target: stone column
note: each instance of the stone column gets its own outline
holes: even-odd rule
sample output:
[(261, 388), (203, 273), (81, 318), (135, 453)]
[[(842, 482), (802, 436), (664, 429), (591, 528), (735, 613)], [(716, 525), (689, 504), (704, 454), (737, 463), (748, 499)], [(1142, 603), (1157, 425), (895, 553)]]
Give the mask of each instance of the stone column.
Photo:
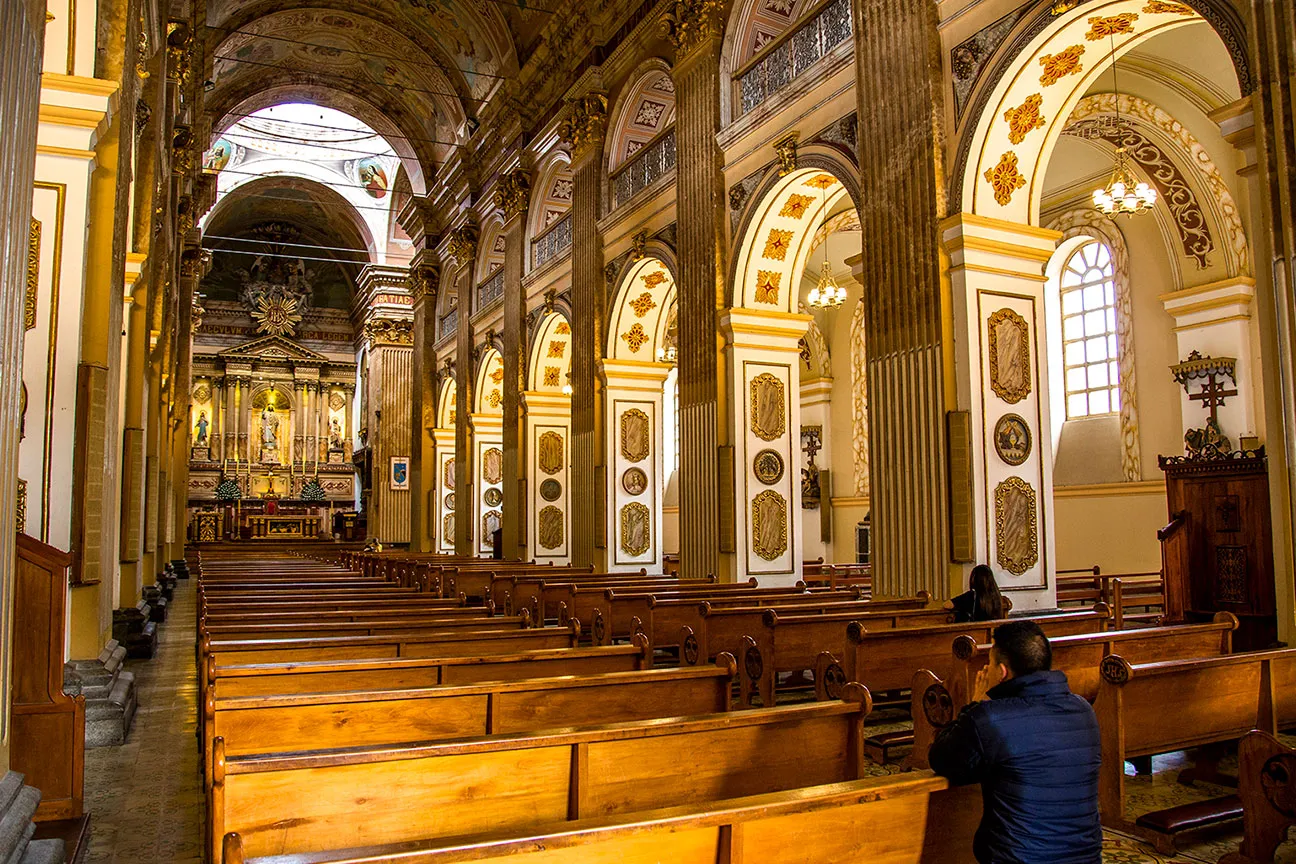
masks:
[(527, 504), (523, 491), (526, 475), (523, 458), (521, 394), (525, 388), (526, 298), (522, 283), (525, 248), (525, 220), (530, 196), (530, 177), (524, 169), (517, 168), (502, 177), (495, 194), (495, 205), (504, 211), (505, 221), (502, 230), (505, 241), (503, 304), (503, 333), (502, 442), (503, 446), (502, 553), (506, 559), (525, 559), (526, 545), (523, 541)]
[(680, 427), (680, 575), (690, 579), (717, 573), (731, 566), (721, 560), (718, 538), (731, 534), (732, 525), (721, 531), (716, 449), (724, 442), (718, 420), (721, 409), (718, 370), (716, 309), (725, 306), (724, 286), (719, 275), (723, 269), (723, 217), (725, 202), (722, 155), (715, 140), (720, 128), (719, 58), (722, 36), (721, 5), (706, 0), (678, 0), (665, 18), (666, 34), (676, 46), (676, 62), (672, 70), (676, 93), (678, 272), (678, 371)]
[(209, 440), (211, 447), (211, 461), (219, 461), (223, 459), (224, 427), (223, 378), (213, 377), (211, 381), (211, 427), (209, 431)]
[(473, 272), (478, 236), (477, 226), (469, 223), (456, 230), (450, 239), (449, 250), (460, 269), (455, 286), (458, 298), (458, 315), (456, 341), (456, 374), (455, 475), (456, 497), (458, 504), (455, 525), (454, 551), (457, 556), (473, 556), (472, 518), (462, 518), (465, 513), (472, 514), (472, 443), (468, 420), (472, 410), (473, 372), (472, 329), (470, 319)]
[(860, 0), (854, 4), (856, 49), (861, 218), (864, 231), (863, 272), (870, 436), (869, 450), (874, 592), (880, 595), (911, 595), (923, 588), (942, 598), (949, 596), (951, 552), (946, 440), (946, 364), (953, 349), (942, 334), (942, 293), (939, 239), (946, 179), (940, 166), (943, 86), (930, 56), (939, 18), (934, 0)]
[(309, 402), (307, 392), (307, 382), (301, 379), (296, 379), (293, 383), (295, 399), (295, 411), (296, 419), (292, 444), (292, 449), (289, 461), (290, 465), (299, 462), (305, 463), (304, 457), (306, 446), (305, 433), (309, 415)]
[(146, 475), (146, 431), (148, 427), (148, 365), (147, 284), (144, 279), (135, 283), (128, 318), (128, 335), (124, 422), (122, 488), (122, 505), (120, 519), (120, 543), (121, 577), (118, 600), (118, 607), (127, 608), (138, 602), (145, 577), (140, 565), (144, 549), (144, 534)]
[(573, 565), (603, 565), (602, 520), (598, 505), (602, 497), (597, 478), (602, 448), (599, 410), (600, 398), (597, 365), (603, 353), (601, 344), (606, 328), (606, 289), (601, 242), (597, 228), (601, 185), (603, 141), (607, 119), (607, 100), (602, 94), (589, 94), (573, 102), (571, 117), (561, 126), (560, 133), (571, 147), (573, 183), (572, 220), (572, 352), (570, 379), (572, 388), (571, 473), (571, 556)]
[(365, 336), (369, 344), (370, 371), (369, 376), (370, 404), (379, 421), (370, 428), (369, 437), (373, 466), (368, 533), (384, 544), (409, 542), (410, 512), (410, 488), (393, 488), (391, 457), (406, 456), (411, 438), (412, 417), (410, 413), (413, 348), (412, 319), (370, 318), (365, 327)]
[(412, 552), (433, 552), (434, 546), (436, 505), (434, 499), (436, 487), (435, 447), (431, 432), (436, 425), (435, 355), (436, 329), (435, 313), (439, 284), (439, 271), (420, 254), (412, 264), (409, 289), (413, 302), (412, 415), (411, 444), (411, 518), (410, 541)]

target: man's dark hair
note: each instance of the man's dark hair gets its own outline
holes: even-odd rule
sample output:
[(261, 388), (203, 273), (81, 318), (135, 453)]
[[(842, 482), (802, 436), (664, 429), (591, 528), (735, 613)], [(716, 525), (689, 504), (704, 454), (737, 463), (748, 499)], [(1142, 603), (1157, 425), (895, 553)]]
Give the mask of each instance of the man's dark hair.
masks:
[(1041, 628), (1034, 621), (1022, 620), (999, 625), (993, 632), (993, 644), (1000, 658), (1010, 669), (1014, 677), (1021, 677), (1035, 672), (1051, 670), (1052, 662), (1051, 648), (1047, 638)]

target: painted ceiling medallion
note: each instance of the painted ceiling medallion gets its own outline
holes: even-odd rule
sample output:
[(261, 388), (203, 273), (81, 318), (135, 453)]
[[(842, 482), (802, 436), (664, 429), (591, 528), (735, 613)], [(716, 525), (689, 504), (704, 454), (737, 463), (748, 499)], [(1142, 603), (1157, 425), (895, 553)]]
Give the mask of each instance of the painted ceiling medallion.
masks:
[(547, 387), (557, 387), (561, 385), (560, 376), (560, 371), (559, 367), (553, 366), (546, 366), (543, 373), (543, 385)]
[(805, 182), (804, 186), (821, 190), (825, 190), (835, 185), (838, 181), (834, 176), (824, 173), (811, 178)]
[(1042, 103), (1042, 97), (1039, 93), (1028, 96), (1021, 106), (1006, 111), (1003, 118), (1010, 126), (1009, 141), (1014, 144), (1020, 144), (1030, 132), (1044, 127), (1046, 122), (1040, 111)]
[(1094, 41), (1116, 35), (1131, 34), (1135, 32), (1134, 24), (1140, 16), (1136, 13), (1129, 12), (1118, 15), (1106, 17), (1096, 16), (1088, 18), (1090, 29), (1085, 35), (1086, 40)]
[(565, 353), (566, 342), (563, 340), (551, 340), (548, 347), (547, 358), (562, 358)]
[(1081, 60), (1085, 52), (1085, 46), (1077, 44), (1066, 49), (1056, 54), (1042, 56), (1038, 61), (1043, 68), (1040, 80), (1041, 85), (1047, 87), (1056, 83), (1065, 77), (1083, 72)]
[(1026, 178), (1018, 171), (1018, 156), (1012, 151), (1005, 152), (997, 165), (987, 170), (984, 176), (993, 189), (996, 202), (1002, 206), (1006, 206), (1010, 203), (1015, 192), (1026, 185)]
[(558, 335), (570, 335), (571, 331), (570, 326), (567, 322), (563, 321), (556, 325), (554, 333)]
[(651, 292), (644, 292), (640, 296), (629, 303), (637, 318), (642, 318), (649, 313), (652, 309), (656, 308), (657, 304), (654, 300)]
[(755, 298), (756, 302), (771, 304), (778, 304), (778, 299), (782, 273), (778, 271), (770, 271), (758, 270)]

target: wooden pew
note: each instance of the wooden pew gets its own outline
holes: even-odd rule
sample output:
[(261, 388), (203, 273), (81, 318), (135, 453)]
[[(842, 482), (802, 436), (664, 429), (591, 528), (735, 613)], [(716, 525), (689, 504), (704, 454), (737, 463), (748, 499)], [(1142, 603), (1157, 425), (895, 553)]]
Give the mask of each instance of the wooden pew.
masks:
[[(224, 696), (219, 679), (209, 688), (204, 707), (204, 753), (211, 754), (215, 738), (224, 740), (226, 756), (287, 752), (308, 741), (316, 750), (387, 745), (402, 745), (456, 738), (527, 732), (538, 729), (609, 724), (678, 716), (729, 712), (736, 669), (733, 658), (724, 654), (715, 666), (661, 669), (462, 685), (384, 690), (249, 696)], [(210, 787), (210, 768), (205, 779)]]
[(381, 616), (372, 614), (350, 620), (302, 621), (277, 623), (256, 622), (207, 625), (200, 624), (199, 630), (200, 638), (205, 634), (215, 641), (256, 639), (305, 638), (354, 635), (358, 636), (408, 634), (427, 631), (526, 629), (531, 626), (530, 614), (524, 609), (520, 616), (465, 616), (443, 617), (436, 613), (429, 615), (418, 614)]
[[(1109, 654), (1118, 654), (1134, 664), (1207, 656), (1231, 654), (1231, 638), (1238, 621), (1231, 613), (1218, 613), (1213, 623), (1063, 636), (1050, 639), (1054, 669), (1066, 673), (1072, 691), (1091, 702), (1097, 698), (1101, 662)], [(927, 768), (927, 754), (937, 732), (951, 721), (971, 699), (977, 674), (987, 665), (990, 647), (989, 642), (977, 644), (970, 636), (962, 635), (953, 641), (951, 672), (943, 678), (928, 669), (920, 669), (913, 676), (911, 688), (911, 715), (914, 727), (913, 750), (905, 765), (917, 768)]]
[[(1094, 706), (1102, 736), (1102, 763), (1099, 792), (1103, 824), (1147, 837), (1163, 849), (1173, 848), (1174, 834), (1238, 817), (1237, 806), (1177, 808), (1141, 815), (1133, 823), (1126, 817), (1124, 764), (1127, 760), (1239, 739), (1254, 728), (1270, 733), (1296, 722), (1296, 649), (1285, 649), (1132, 665), (1120, 655), (1111, 654), (1100, 663), (1101, 679)], [(1207, 748), (1205, 765), (1200, 750), (1198, 763), (1188, 776), (1215, 776)]]
[(565, 648), (505, 654), (452, 657), (224, 665), (225, 655), (209, 654), (202, 682), (203, 704), (209, 683), (219, 680), (222, 694), (231, 696), (387, 689), (516, 680), (567, 675), (585, 675), (651, 669), (652, 655), (645, 638), (639, 637), (633, 644), (602, 647)]
[(223, 850), (225, 864), (351, 864), (395, 860), (411, 864), (569, 864), (576, 861), (591, 864), (736, 864), (803, 864), (808, 861), (821, 862), (871, 861), (887, 864), (918, 864), (926, 836), (934, 829), (928, 818), (928, 800), (945, 787), (947, 782), (928, 773), (913, 773), (743, 797), (693, 803), (613, 817), (541, 826), (530, 832), (508, 832), (457, 838), (451, 841), (418, 840), (388, 845), (262, 858), (246, 858), (243, 837), (235, 831), (225, 836)]
[(1238, 850), (1220, 859), (1220, 864), (1273, 864), (1278, 847), (1287, 839), (1289, 829), (1296, 821), (1296, 751), (1284, 745), (1269, 733), (1256, 730), (1244, 736), (1238, 747), (1239, 777), (1238, 798), (1243, 814), (1244, 836)]
[[(318, 851), (361, 845), (442, 838), (489, 830), (527, 830), (555, 823), (859, 779), (863, 772), (862, 728), (872, 703), (864, 687), (850, 687), (847, 701), (511, 735), (501, 735), (413, 746), (359, 748), (227, 757), (223, 739), (216, 739), (212, 790), (207, 803), (211, 838), (239, 832), (247, 856)], [(212, 858), (219, 861), (220, 847), (213, 843)]]

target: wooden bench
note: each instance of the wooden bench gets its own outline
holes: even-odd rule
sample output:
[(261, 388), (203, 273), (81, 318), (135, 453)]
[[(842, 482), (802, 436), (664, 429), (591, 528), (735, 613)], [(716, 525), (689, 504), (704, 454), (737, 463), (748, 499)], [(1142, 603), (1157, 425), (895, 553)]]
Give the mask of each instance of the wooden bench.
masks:
[(303, 638), (335, 636), (395, 635), (431, 631), (525, 629), (531, 626), (530, 614), (525, 610), (518, 616), (443, 617), (435, 613), (428, 615), (419, 614), (378, 616), (367, 616), (348, 621), (305, 621), (278, 623), (236, 623), (211, 625), (199, 624), (199, 636), (208, 635), (215, 641), (225, 641), (250, 639)]
[(255, 858), (246, 857), (243, 837), (235, 831), (225, 836), (223, 850), (225, 864), (352, 864), (396, 860), (411, 864), (489, 864), (569, 864), (573, 862), (636, 864), (738, 864), (803, 864), (807, 862), (873, 861), (888, 864), (916, 864), (921, 860), (925, 838), (937, 829), (928, 817), (928, 801), (948, 784), (930, 773), (913, 773), (743, 797), (692, 803), (613, 817), (545, 825), (528, 832), (507, 832), (456, 838), (452, 841), (422, 840), (317, 853)]
[[(210, 755), (216, 738), (224, 739), (226, 756), (290, 751), (308, 740), (313, 750), (404, 744), (572, 726), (588, 726), (674, 716), (729, 712), (736, 667), (733, 657), (723, 655), (714, 667), (674, 668), (450, 686), (274, 695), (225, 696), (219, 678), (209, 687), (204, 706), (204, 753)], [(208, 766), (205, 789), (210, 787), (211, 774)]]
[[(1050, 639), (1053, 661), (1052, 668), (1066, 674), (1072, 691), (1092, 703), (1097, 697), (1102, 659), (1111, 654), (1118, 654), (1134, 664), (1206, 656), (1218, 656), (1231, 653), (1231, 638), (1238, 621), (1231, 613), (1218, 613), (1213, 623), (1063, 636)], [(912, 680), (910, 713), (913, 720), (913, 750), (906, 764), (918, 768), (928, 767), (927, 754), (937, 732), (951, 721), (971, 699), (977, 674), (988, 664), (990, 642), (977, 643), (970, 636), (961, 635), (953, 641), (950, 673), (943, 678), (929, 669), (918, 669)]]
[(1094, 704), (1103, 740), (1099, 792), (1103, 824), (1147, 837), (1161, 849), (1173, 849), (1175, 834), (1236, 818), (1235, 807), (1199, 808), (1188, 823), (1182, 819), (1182, 811), (1144, 814), (1132, 823), (1126, 816), (1124, 763), (1129, 759), (1200, 747), (1197, 765), (1180, 778), (1219, 777), (1211, 761), (1217, 751), (1204, 746), (1237, 740), (1253, 729), (1274, 733), (1281, 727), (1296, 722), (1296, 648), (1133, 665), (1115, 653), (1103, 659), (1098, 694)]
[[(556, 823), (860, 779), (863, 771), (862, 728), (872, 704), (864, 687), (852, 687), (845, 701), (570, 729), (496, 736), (402, 747), (377, 747), (226, 757), (223, 739), (216, 738), (212, 789), (207, 801), (210, 836), (218, 839), (230, 832), (239, 833), (249, 856), (318, 851), (362, 845), (443, 838), (490, 830), (527, 830)], [(220, 847), (210, 849), (214, 861), (219, 860)]]
[(1239, 780), (1237, 797), (1242, 813), (1244, 836), (1238, 850), (1220, 859), (1220, 864), (1273, 864), (1278, 847), (1287, 839), (1289, 827), (1296, 822), (1296, 751), (1284, 745), (1268, 732), (1256, 730), (1244, 736), (1238, 747)]

